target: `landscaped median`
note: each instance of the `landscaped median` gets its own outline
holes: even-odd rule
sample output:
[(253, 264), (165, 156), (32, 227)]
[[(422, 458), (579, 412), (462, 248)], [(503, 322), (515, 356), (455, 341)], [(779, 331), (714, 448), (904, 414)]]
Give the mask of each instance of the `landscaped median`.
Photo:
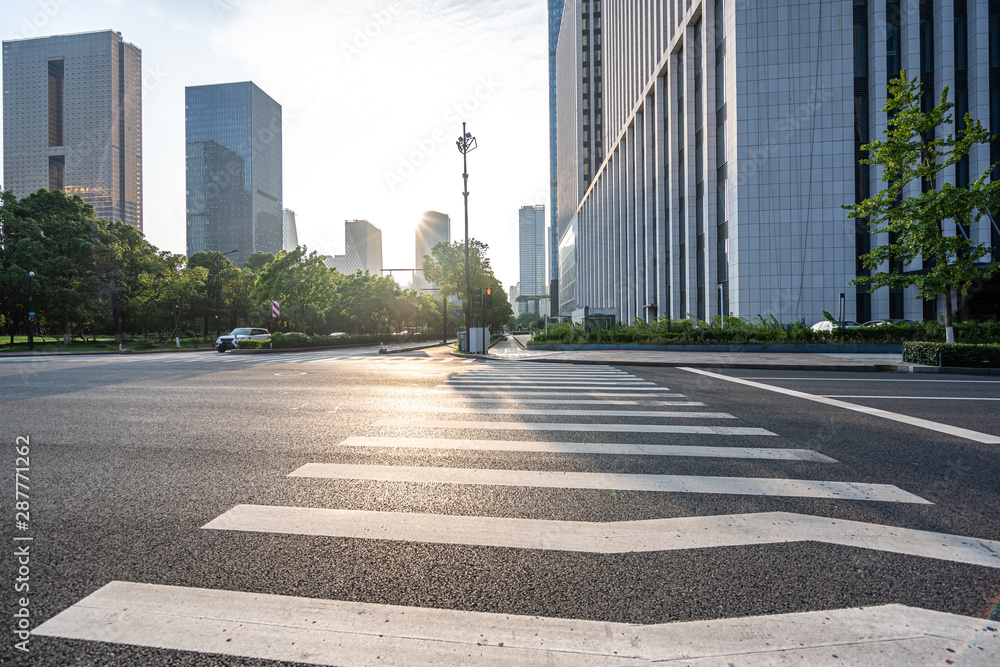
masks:
[(299, 349), (323, 350), (376, 345), (406, 343), (419, 345), (425, 343), (420, 347), (435, 347), (442, 344), (421, 336), (384, 334), (345, 334), (334, 337), (327, 335), (308, 335), (296, 332), (285, 333), (274, 332), (268, 340), (241, 340), (237, 342), (238, 347), (233, 353), (259, 353), (267, 351), (285, 351)]
[(912, 363), (954, 369), (972, 368), (981, 369), (985, 368), (1000, 369), (1000, 344), (949, 344), (934, 342), (908, 342), (903, 345), (903, 362)]

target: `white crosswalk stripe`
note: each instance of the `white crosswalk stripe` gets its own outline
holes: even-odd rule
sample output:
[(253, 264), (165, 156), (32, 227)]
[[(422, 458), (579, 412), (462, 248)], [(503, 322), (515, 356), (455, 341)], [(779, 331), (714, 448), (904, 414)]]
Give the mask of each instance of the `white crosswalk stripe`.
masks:
[[(37, 635), (314, 664), (412, 664), (415, 659), (441, 665), (490, 664), (611, 665), (680, 660), (687, 664), (721, 664), (752, 653), (761, 665), (785, 659), (820, 663), (834, 646), (839, 657), (870, 657), (855, 646), (878, 647), (882, 661), (935, 647), (953, 652), (969, 644), (986, 656), (1000, 655), (999, 632), (983, 631), (979, 620), (896, 606), (646, 626), (385, 605), (113, 581), (35, 629)], [(285, 473), (289, 482), (337, 485), (344, 482), (398, 485), (448, 485), (457, 493), (486, 486), (556, 493), (596, 491), (817, 499), (847, 503), (885, 503), (931, 506), (930, 501), (890, 484), (808, 478), (638, 474), (407, 465), (366, 465), (335, 462), (340, 449), (381, 449), (399, 458), (422, 453), (519, 453), (528, 457), (548, 455), (549, 466), (560, 455), (693, 458), (707, 461), (778, 461), (835, 471), (837, 460), (810, 449), (729, 445), (726, 438), (777, 438), (768, 429), (738, 423), (736, 415), (724, 412), (673, 409), (708, 407), (646, 380), (609, 367), (562, 368), (550, 373), (529, 364), (498, 365), (473, 359), (319, 357), (303, 354), (263, 360), (226, 355), (226, 363), (369, 363), (400, 372), (455, 362), (455, 368), (420, 375), (450, 375), (450, 379), (370, 425), (393, 435), (354, 436), (333, 444), (330, 461), (313, 461)], [(529, 550), (583, 554), (631, 554), (815, 542), (1000, 569), (1000, 542), (791, 512), (769, 512), (607, 522), (570, 521), (450, 514), (239, 504), (204, 524), (203, 530)], [(688, 440), (647, 444), (510, 439), (516, 432), (602, 434), (691, 436)], [(473, 430), (489, 439), (410, 437), (405, 430)], [(617, 419), (619, 423), (532, 421), (551, 417)], [(636, 420), (699, 420), (700, 424), (633, 424)], [(448, 415), (477, 415), (479, 420), (438, 419)], [(406, 419), (403, 414), (421, 412), (422, 419)]]

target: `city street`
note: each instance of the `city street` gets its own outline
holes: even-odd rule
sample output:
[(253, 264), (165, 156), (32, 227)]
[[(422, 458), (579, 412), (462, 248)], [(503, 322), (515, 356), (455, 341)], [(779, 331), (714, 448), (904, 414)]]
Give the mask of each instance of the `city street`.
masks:
[(9, 627), (27, 614), (32, 635), (4, 634), (0, 664), (262, 665), (277, 661), (316, 664), (535, 664), (570, 665), (838, 663), (996, 665), (1000, 655), (1000, 380), (988, 376), (555, 364), (455, 358), (444, 348), (380, 356), (373, 349), (250, 355), (198, 352), (154, 355), (0, 358), (0, 426), (5, 441), (4, 612)]

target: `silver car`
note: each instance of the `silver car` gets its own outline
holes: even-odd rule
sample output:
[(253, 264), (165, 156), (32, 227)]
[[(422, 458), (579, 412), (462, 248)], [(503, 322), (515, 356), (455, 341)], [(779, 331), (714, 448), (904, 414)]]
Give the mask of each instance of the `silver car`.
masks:
[(271, 337), (267, 329), (251, 328), (238, 328), (233, 330), (230, 334), (218, 337), (215, 343), (215, 346), (218, 352), (223, 353), (228, 350), (237, 349), (237, 340), (267, 340)]

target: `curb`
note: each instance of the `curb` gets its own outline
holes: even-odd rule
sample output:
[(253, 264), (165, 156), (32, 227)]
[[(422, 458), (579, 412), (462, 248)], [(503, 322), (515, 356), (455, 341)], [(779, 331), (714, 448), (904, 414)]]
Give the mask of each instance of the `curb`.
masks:
[[(272, 354), (295, 353), (307, 351), (322, 351), (352, 349), (378, 347), (374, 344), (367, 344), (363, 345), (349, 345), (293, 348), (265, 349), (257, 349), (231, 350), (230, 353), (243, 355), (254, 354)], [(397, 349), (387, 349), (384, 354), (393, 354), (419, 350), (428, 349), (445, 346), (447, 344), (438, 342), (431, 344), (424, 344), (412, 347)]]

